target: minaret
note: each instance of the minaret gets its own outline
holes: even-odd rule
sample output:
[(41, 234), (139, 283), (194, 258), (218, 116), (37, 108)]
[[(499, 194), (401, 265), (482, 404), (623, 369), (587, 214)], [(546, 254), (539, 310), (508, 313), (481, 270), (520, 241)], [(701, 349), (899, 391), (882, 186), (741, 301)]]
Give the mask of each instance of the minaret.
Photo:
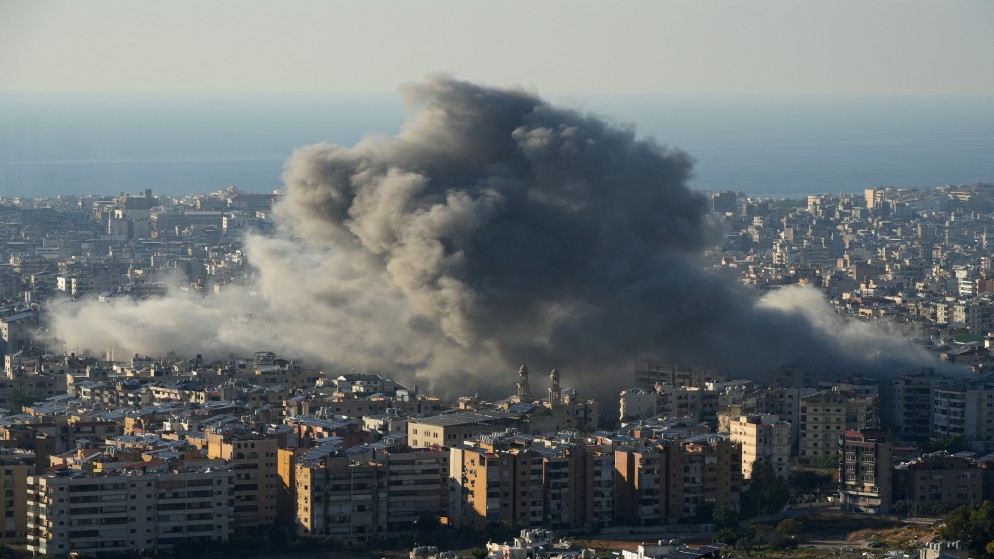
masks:
[(549, 376), (550, 380), (549, 395), (549, 403), (550, 407), (554, 407), (560, 404), (562, 400), (560, 384), (560, 376), (557, 368), (554, 367)]
[(518, 372), (519, 378), (517, 385), (517, 395), (519, 402), (524, 402), (531, 401), (530, 389), (528, 376), (529, 372), (527, 365), (523, 362)]

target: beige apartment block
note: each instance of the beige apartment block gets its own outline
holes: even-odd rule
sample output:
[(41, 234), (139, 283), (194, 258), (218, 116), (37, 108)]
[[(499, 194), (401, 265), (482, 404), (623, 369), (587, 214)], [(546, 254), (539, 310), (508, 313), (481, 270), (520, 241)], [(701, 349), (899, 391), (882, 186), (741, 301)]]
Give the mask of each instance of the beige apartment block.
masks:
[(279, 483), (277, 461), (277, 441), (253, 432), (208, 430), (206, 434), (207, 438), (207, 458), (223, 458), (230, 466), (233, 474), (232, 487), (232, 498), (234, 517), (234, 530), (245, 531), (271, 525), (275, 522), (277, 509), (277, 487)]
[(531, 527), (541, 527), (543, 522), (543, 502), (544, 496), (542, 456), (532, 450), (519, 448), (500, 450), (494, 447), (492, 443), (481, 442), (477, 446), (453, 448), (450, 460), (450, 473), (454, 486), (449, 507), (450, 517), (455, 525), (481, 529), (491, 522), (514, 524)]
[(730, 423), (730, 438), (740, 444), (742, 449), (742, 473), (744, 478), (749, 479), (754, 465), (758, 460), (763, 460), (770, 464), (778, 476), (785, 477), (789, 475), (789, 461), (791, 442), (791, 424), (772, 414), (744, 415)]
[(0, 543), (8, 544), (13, 543), (25, 543), (27, 534), (27, 476), (34, 471), (27, 463), (18, 458), (18, 453), (13, 449), (0, 448), (0, 506)]
[(798, 424), (799, 434), (799, 455), (803, 457), (819, 457), (832, 455), (839, 452), (839, 439), (846, 430), (859, 429), (878, 426), (878, 398), (872, 395), (860, 396), (850, 392), (829, 390), (803, 397), (800, 404), (800, 415)]

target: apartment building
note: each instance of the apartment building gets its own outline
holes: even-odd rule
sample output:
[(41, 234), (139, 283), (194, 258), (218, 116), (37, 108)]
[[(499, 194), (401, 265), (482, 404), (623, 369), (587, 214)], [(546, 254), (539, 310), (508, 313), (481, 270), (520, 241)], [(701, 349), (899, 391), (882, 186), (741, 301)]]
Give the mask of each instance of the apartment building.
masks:
[(271, 525), (275, 522), (277, 506), (278, 469), (277, 464), (277, 441), (247, 430), (234, 430), (208, 429), (206, 433), (207, 458), (223, 458), (232, 470), (232, 484), (231, 497), (234, 516), (233, 529), (240, 531), (246, 531)]
[(418, 518), (424, 514), (445, 516), (448, 508), (448, 481), (450, 453), (449, 448), (427, 449), (391, 449), (384, 452), (378, 452), (374, 462), (386, 467), (387, 509), (387, 530), (392, 533), (411, 531), (415, 529)]
[(982, 451), (994, 442), (994, 385), (983, 383), (972, 383), (967, 385), (939, 386), (935, 388), (932, 401), (932, 434), (933, 438), (958, 437), (970, 443), (975, 450)]
[(706, 421), (713, 424), (717, 422), (717, 414), (719, 405), (720, 391), (698, 387), (684, 387), (668, 385), (661, 385), (656, 388), (660, 392), (661, 400), (658, 413), (673, 418), (691, 418), (697, 422)]
[(228, 470), (206, 468), (193, 471), (169, 471), (162, 460), (127, 465), (119, 473), (97, 475), (71, 469), (27, 478), (28, 550), (38, 554), (62, 556), (73, 553), (98, 557), (157, 549), (168, 551), (177, 545), (201, 541), (227, 541), (231, 532), (232, 509), (229, 500), (231, 474)]
[(736, 443), (720, 436), (708, 435), (681, 441), (669, 441), (643, 448), (619, 447), (615, 452), (615, 475), (614, 502), (615, 520), (620, 523), (645, 525), (673, 523), (696, 513), (698, 507), (709, 503), (716, 507), (737, 506), (742, 484), (741, 447)]
[(924, 369), (917, 374), (895, 377), (892, 382), (892, 395), (893, 401), (892, 422), (893, 436), (899, 440), (926, 441), (932, 432), (931, 424), (933, 417), (932, 411), (934, 402), (933, 394), (936, 389), (941, 386), (952, 384), (952, 380), (929, 369)]
[(839, 462), (841, 507), (843, 511), (850, 511), (883, 514), (889, 512), (893, 501), (892, 494), (892, 466), (891, 462), (892, 442), (889, 433), (884, 429), (856, 429), (844, 431), (839, 438), (840, 458)]
[(962, 457), (939, 453), (922, 456), (913, 462), (896, 465), (893, 474), (893, 501), (906, 501), (917, 504), (940, 504), (953, 508), (966, 504), (979, 503), (983, 500), (984, 470), (973, 461)]
[(634, 388), (621, 391), (620, 396), (620, 415), (621, 421), (630, 421), (634, 419), (649, 418), (653, 417), (659, 414), (661, 410), (661, 402), (660, 395), (655, 389), (639, 388)]
[(306, 536), (331, 536), (348, 543), (361, 544), (380, 534), (384, 534), (388, 530), (386, 466), (372, 462), (353, 462), (348, 456), (337, 453), (323, 453), (319, 448), (302, 457), (296, 466), (295, 474), (297, 511), (295, 524), (297, 533)]
[(481, 441), (451, 449), (450, 466), (451, 487), (449, 511), (450, 519), (455, 525), (481, 529), (489, 522), (517, 524), (529, 527), (542, 527), (544, 519), (544, 461), (542, 455), (528, 448), (510, 448), (503, 437), (494, 435), (481, 437)]
[(652, 388), (658, 383), (689, 387), (703, 386), (706, 381), (723, 380), (727, 379), (727, 373), (719, 369), (705, 366), (671, 362), (666, 363), (656, 362), (645, 362), (637, 365), (634, 374), (635, 385), (639, 387)]
[(34, 470), (23, 457), (26, 453), (17, 449), (0, 447), (0, 505), (0, 512), (0, 544), (21, 544), (26, 542), (27, 530), (27, 509), (26, 505), (27, 497), (27, 477)]
[(799, 432), (799, 456), (817, 457), (835, 454), (839, 451), (839, 437), (847, 430), (878, 426), (878, 397), (871, 395), (861, 396), (851, 392), (828, 390), (802, 398), (800, 404), (798, 428)]
[(504, 431), (511, 427), (520, 426), (520, 419), (518, 415), (496, 410), (472, 410), (432, 416), (419, 419), (411, 419), (408, 423), (408, 444), (414, 448), (427, 448), (433, 446), (454, 446), (481, 435)]
[(760, 415), (744, 415), (731, 422), (730, 429), (730, 439), (740, 444), (742, 451), (742, 457), (741, 464), (743, 477), (747, 479), (751, 478), (752, 468), (756, 461), (763, 460), (772, 466), (777, 475), (788, 478), (789, 472), (789, 462), (791, 443), (791, 423), (780, 420), (779, 416), (768, 414)]

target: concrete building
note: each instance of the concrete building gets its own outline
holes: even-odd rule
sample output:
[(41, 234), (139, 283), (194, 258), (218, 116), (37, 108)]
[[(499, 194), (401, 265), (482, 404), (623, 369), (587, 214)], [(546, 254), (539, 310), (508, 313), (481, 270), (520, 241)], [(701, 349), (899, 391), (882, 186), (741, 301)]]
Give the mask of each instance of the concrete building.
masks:
[(722, 370), (712, 367), (679, 363), (644, 362), (636, 366), (634, 373), (634, 379), (636, 387), (653, 388), (658, 382), (675, 386), (694, 387), (702, 386), (708, 381), (718, 381), (727, 379), (727, 374)]
[(230, 503), (231, 473), (223, 469), (206, 469), (184, 472), (167, 470), (162, 460), (126, 465), (121, 473), (97, 475), (71, 470), (28, 477), (27, 503), (28, 513), (28, 550), (34, 553), (58, 556), (76, 553), (98, 557), (145, 550), (169, 550), (177, 545), (202, 541), (227, 541), (231, 532), (232, 507)]
[(893, 399), (892, 426), (894, 436), (902, 440), (910, 440), (922, 442), (928, 439), (932, 432), (931, 423), (933, 418), (934, 392), (940, 386), (952, 384), (952, 380), (929, 369), (924, 369), (917, 374), (900, 376), (893, 379), (892, 384)]
[(620, 394), (620, 417), (623, 422), (635, 419), (650, 418), (659, 414), (661, 409), (661, 402), (660, 395), (655, 389), (639, 388), (631, 388), (633, 389), (623, 390)]
[(305, 457), (296, 465), (295, 486), (297, 508), (296, 515), (296, 530), (298, 534), (306, 536), (326, 535), (338, 538), (344, 542), (360, 544), (387, 531), (388, 518), (387, 511), (386, 468), (381, 464), (370, 462), (353, 462), (346, 455), (329, 454), (319, 458)]
[(207, 458), (223, 458), (230, 466), (232, 474), (233, 529), (240, 531), (247, 531), (272, 525), (276, 518), (278, 477), (276, 440), (263, 437), (257, 433), (246, 431), (226, 431), (219, 429), (211, 429), (206, 432), (207, 446)]
[(893, 501), (906, 501), (915, 505), (926, 504), (932, 505), (939, 504), (953, 508), (966, 504), (980, 503), (983, 499), (983, 486), (984, 470), (973, 461), (962, 457), (949, 455), (944, 453), (938, 453), (923, 456), (912, 462), (896, 465), (893, 474)]
[(465, 445), (453, 447), (450, 462), (450, 475), (452, 486), (449, 509), (451, 521), (457, 526), (466, 526), (476, 529), (481, 529), (490, 522), (517, 524), (528, 527), (542, 527), (544, 520), (544, 461), (542, 456), (531, 449), (506, 447), (501, 436), (485, 437), (471, 446)]
[(408, 444), (414, 448), (428, 448), (434, 446), (453, 446), (474, 438), (480, 435), (502, 431), (520, 424), (520, 419), (518, 415), (501, 411), (487, 410), (463, 411), (417, 419), (410, 419), (408, 423)]
[(615, 473), (614, 506), (616, 523), (645, 525), (675, 523), (696, 513), (699, 506), (707, 504), (717, 507), (737, 507), (742, 485), (741, 447), (736, 443), (720, 436), (708, 435), (684, 441), (668, 441), (643, 448), (621, 447), (615, 450)]
[(38, 314), (33, 311), (22, 311), (0, 316), (0, 354), (12, 354), (28, 347), (32, 342), (31, 334), (38, 324)]
[(22, 458), (26, 453), (17, 449), (0, 447), (0, 500), (2, 515), (0, 515), (0, 544), (26, 544), (27, 530), (27, 476), (35, 470)]
[(386, 467), (387, 510), (387, 529), (391, 534), (414, 531), (419, 517), (424, 514), (446, 516), (448, 505), (450, 450), (445, 448), (433, 449), (394, 449), (378, 453), (375, 462)]
[(765, 414), (743, 416), (732, 422), (730, 432), (731, 440), (740, 443), (742, 450), (742, 476), (747, 479), (751, 478), (753, 464), (758, 460), (763, 460), (770, 464), (778, 475), (782, 477), (789, 477), (789, 462), (791, 442), (791, 424), (774, 415)]
[(837, 454), (839, 437), (847, 430), (878, 426), (878, 399), (874, 396), (861, 396), (848, 392), (829, 390), (801, 398), (798, 423), (799, 437), (799, 456), (818, 457)]
[(935, 388), (932, 407), (932, 438), (957, 437), (969, 443), (976, 451), (982, 451), (994, 444), (994, 386), (983, 383), (972, 383), (968, 385), (948, 386), (939, 386)]
[(891, 459), (892, 443), (888, 432), (883, 429), (846, 430), (839, 438), (840, 458), (839, 462), (840, 480), (840, 497), (842, 510), (878, 514), (889, 513), (893, 501), (892, 494), (892, 470)]

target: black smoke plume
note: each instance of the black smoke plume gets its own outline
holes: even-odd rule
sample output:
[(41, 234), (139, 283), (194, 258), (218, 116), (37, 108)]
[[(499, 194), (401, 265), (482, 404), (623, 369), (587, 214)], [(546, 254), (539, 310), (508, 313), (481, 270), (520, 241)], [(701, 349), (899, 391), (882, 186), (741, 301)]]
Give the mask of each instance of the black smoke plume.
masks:
[(446, 393), (479, 391), (496, 395), (512, 392), (516, 364), (526, 358), (535, 369), (559, 364), (565, 383), (605, 397), (630, 384), (632, 363), (642, 359), (680, 360), (722, 367), (737, 375), (758, 375), (784, 364), (812, 367), (833, 374), (904, 373), (929, 361), (925, 354), (866, 325), (842, 322), (817, 292), (792, 288), (759, 301), (753, 293), (703, 271), (696, 259), (716, 238), (703, 196), (687, 187), (692, 158), (590, 114), (551, 105), (533, 94), (436, 77), (402, 89), (412, 115), (398, 136), (367, 138), (352, 148), (323, 144), (297, 149), (285, 167), (286, 196), (276, 210), (282, 228), (275, 238), (253, 238), (247, 248), (258, 282), (219, 299), (185, 302), (189, 317), (175, 315), (163, 301), (155, 312), (170, 314), (169, 327), (148, 335), (142, 348), (126, 324), (152, 312), (138, 303), (93, 312), (90, 307), (57, 312), (60, 335), (74, 346), (101, 349), (99, 342), (65, 334), (84, 319), (100, 321), (115, 346), (141, 352), (171, 350), (190, 354), (271, 348), (299, 353), (335, 367), (359, 364), (388, 374), (406, 372)]

